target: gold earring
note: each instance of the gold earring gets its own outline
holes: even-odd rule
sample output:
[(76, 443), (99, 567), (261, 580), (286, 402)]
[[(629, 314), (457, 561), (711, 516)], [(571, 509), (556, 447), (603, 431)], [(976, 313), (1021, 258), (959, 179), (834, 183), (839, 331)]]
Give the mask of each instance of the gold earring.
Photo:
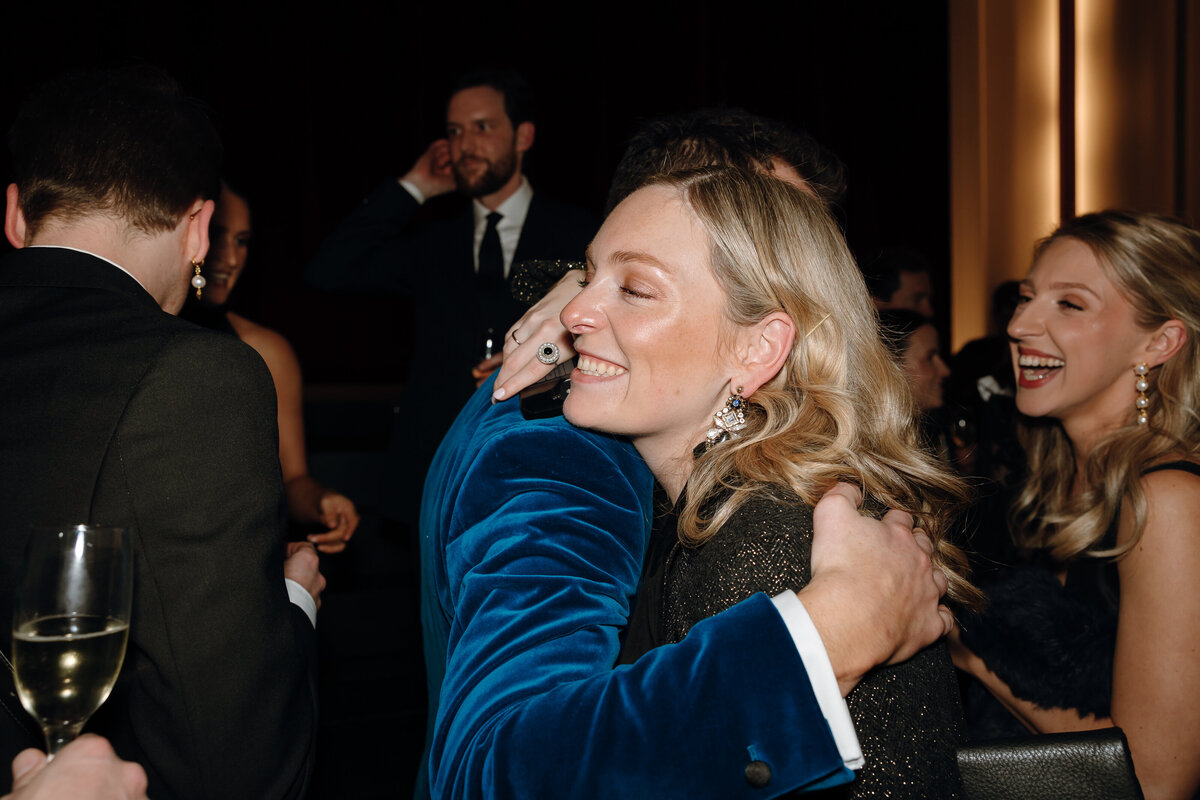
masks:
[(1136, 376), (1135, 387), (1138, 392), (1138, 396), (1135, 402), (1135, 407), (1137, 411), (1137, 425), (1144, 425), (1148, 423), (1148, 414), (1147, 410), (1149, 403), (1148, 399), (1145, 393), (1150, 386), (1146, 377), (1150, 368), (1145, 362), (1141, 362), (1134, 367), (1134, 371)]
[(204, 260), (191, 259), (191, 263), (194, 268), (194, 275), (191, 279), (191, 284), (196, 290), (196, 297), (199, 301), (201, 297), (202, 290), (206, 285), (207, 281), (201, 273), (201, 269), (204, 264)]

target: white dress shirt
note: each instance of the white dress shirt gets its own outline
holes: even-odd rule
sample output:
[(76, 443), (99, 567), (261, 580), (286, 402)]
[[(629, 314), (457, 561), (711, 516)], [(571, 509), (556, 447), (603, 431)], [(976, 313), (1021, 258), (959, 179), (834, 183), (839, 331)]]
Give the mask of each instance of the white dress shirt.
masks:
[[(509, 276), (522, 229), (529, 210), (533, 195), (533, 190), (527, 178), (522, 174), (520, 185), (513, 194), (494, 210), (502, 215), (497, 227), (502, 252), (505, 279)], [(474, 218), (474, 236), (473, 241), (474, 269), (478, 273), (479, 263), (479, 252), (487, 225), (487, 217), (492, 212), (477, 199), (472, 202)], [(401, 179), (399, 183), (419, 204), (423, 204), (426, 199), (421, 191), (411, 182)]]
[(864, 758), (847, 706), (838, 686), (835, 674), (819, 634), (801, 601), (795, 593), (789, 590), (772, 598), (776, 608), (780, 612), (798, 650), (820, 708), (830, 729), (845, 766), (851, 769), (858, 769), (863, 766)]

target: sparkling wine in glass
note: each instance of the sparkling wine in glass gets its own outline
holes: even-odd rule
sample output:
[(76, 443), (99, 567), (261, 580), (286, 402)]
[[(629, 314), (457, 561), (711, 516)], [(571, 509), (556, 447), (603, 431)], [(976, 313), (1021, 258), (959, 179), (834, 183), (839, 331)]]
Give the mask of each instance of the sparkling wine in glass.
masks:
[(126, 649), (132, 601), (132, 559), (127, 528), (74, 525), (51, 528), (33, 528), (27, 549), (24, 575), (18, 590), (13, 622), (13, 657), (16, 688), (23, 706), (42, 725), (50, 757), (79, 735), (83, 726), (109, 695), (116, 681)]

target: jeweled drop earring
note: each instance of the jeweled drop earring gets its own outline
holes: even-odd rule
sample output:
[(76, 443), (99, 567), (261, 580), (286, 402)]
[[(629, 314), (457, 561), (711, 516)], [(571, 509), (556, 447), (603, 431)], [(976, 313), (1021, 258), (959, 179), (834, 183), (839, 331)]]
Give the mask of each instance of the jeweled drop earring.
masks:
[(199, 301), (201, 297), (201, 293), (207, 282), (205, 278), (201, 273), (201, 269), (204, 264), (204, 259), (197, 260), (192, 258), (191, 263), (194, 268), (194, 275), (191, 279), (191, 285), (196, 289), (196, 297)]
[(1144, 425), (1148, 423), (1148, 414), (1147, 410), (1149, 401), (1145, 393), (1149, 387), (1147, 376), (1149, 368), (1145, 362), (1141, 362), (1134, 367), (1134, 371), (1136, 376), (1135, 387), (1138, 392), (1138, 396), (1135, 402), (1135, 406), (1137, 411), (1137, 425)]
[(738, 386), (727, 400), (723, 408), (714, 414), (714, 427), (710, 428), (706, 436), (706, 440), (709, 446), (737, 437), (738, 433), (745, 428), (745, 409), (747, 402), (742, 394), (743, 386)]

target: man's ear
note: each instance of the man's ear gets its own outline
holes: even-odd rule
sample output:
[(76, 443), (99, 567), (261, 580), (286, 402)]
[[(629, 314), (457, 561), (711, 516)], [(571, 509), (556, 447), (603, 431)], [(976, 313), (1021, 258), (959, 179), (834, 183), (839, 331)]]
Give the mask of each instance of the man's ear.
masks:
[(535, 136), (535, 127), (533, 122), (529, 121), (525, 121), (518, 124), (515, 133), (515, 148), (518, 153), (523, 153), (532, 147)]
[(17, 185), (13, 183), (7, 186), (7, 199), (5, 219), (5, 236), (14, 248), (20, 249), (25, 246), (26, 226), (24, 217), (19, 205), (19, 194)]
[(1158, 366), (1174, 356), (1186, 343), (1188, 334), (1185, 326), (1181, 321), (1172, 319), (1162, 324), (1153, 334), (1147, 350), (1147, 363), (1151, 366)]
[(734, 382), (743, 387), (743, 394), (748, 397), (779, 374), (792, 351), (796, 334), (795, 325), (791, 317), (782, 312), (774, 312), (742, 332), (741, 353), (743, 370)]
[(214, 200), (202, 200), (198, 197), (188, 210), (185, 246), (185, 252), (190, 261), (201, 262), (207, 254), (209, 247), (209, 224), (215, 208)]

